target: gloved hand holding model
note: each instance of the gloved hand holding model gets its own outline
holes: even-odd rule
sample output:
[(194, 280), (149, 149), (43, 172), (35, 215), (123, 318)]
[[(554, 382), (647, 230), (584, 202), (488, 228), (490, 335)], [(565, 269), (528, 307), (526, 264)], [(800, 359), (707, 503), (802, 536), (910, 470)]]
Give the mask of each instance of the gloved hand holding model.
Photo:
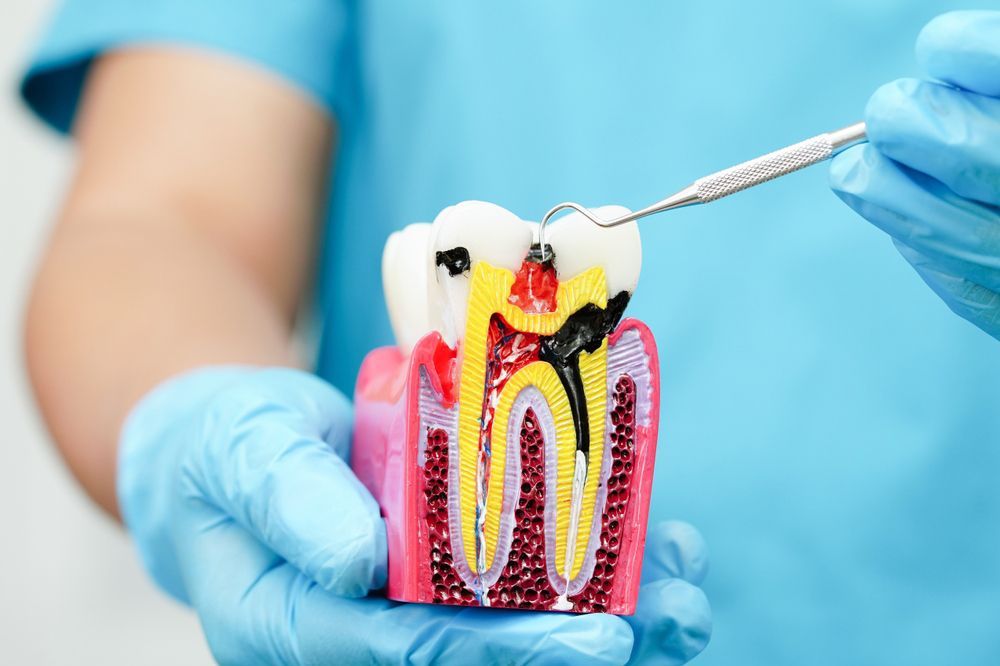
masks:
[(831, 187), (852, 208), (891, 236), (898, 250), (952, 310), (996, 338), (1000, 338), (1000, 108), (1000, 11), (963, 11), (938, 16), (923, 29), (916, 43), (916, 54), (929, 80), (905, 78), (884, 85), (870, 98), (865, 115), (870, 145), (856, 147), (838, 155), (831, 167)]
[(705, 648), (711, 628), (708, 605), (698, 585), (708, 563), (700, 535), (685, 523), (668, 522), (651, 528), (637, 615), (626, 619), (602, 614), (584, 616), (400, 604), (364, 595), (385, 583), (386, 555), (384, 527), (376, 504), (345, 463), (350, 436), (351, 410), (346, 398), (316, 376), (293, 370), (227, 367), (195, 371), (166, 382), (143, 399), (127, 419), (121, 444), (118, 485), (120, 509), (151, 574), (165, 590), (196, 608), (215, 657), (224, 664), (413, 663), (528, 663), (621, 664), (631, 659), (654, 664), (682, 664)]

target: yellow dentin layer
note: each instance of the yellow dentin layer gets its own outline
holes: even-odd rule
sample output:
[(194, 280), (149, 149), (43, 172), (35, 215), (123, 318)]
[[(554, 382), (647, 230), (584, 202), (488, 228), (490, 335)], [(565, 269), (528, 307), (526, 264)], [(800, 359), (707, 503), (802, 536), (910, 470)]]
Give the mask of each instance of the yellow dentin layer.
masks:
[[(558, 472), (560, 478), (572, 478), (575, 443), (575, 430), (567, 397), (560, 380), (552, 366), (545, 362), (537, 361), (521, 369), (510, 378), (501, 393), (494, 417), (492, 431), (492, 448), (494, 463), (489, 480), (484, 535), (486, 562), (492, 562), (499, 536), (499, 527), (503, 496), (503, 486), (505, 479), (506, 450), (510, 412), (517, 397), (522, 390), (530, 386), (536, 387), (545, 399), (553, 416), (559, 467)], [(571, 500), (571, 487), (566, 484), (565, 493), (557, 493), (557, 502), (568, 507)], [(520, 424), (509, 424), (516, 434), (520, 432)], [(520, 441), (515, 434), (515, 442)], [(505, 507), (512, 511), (515, 507)]]
[(474, 266), (471, 279), (459, 393), (458, 443), (460, 527), (465, 557), (471, 570), (480, 573), (490, 568), (496, 555), (507, 450), (507, 420), (516, 395), (528, 385), (536, 386), (548, 402), (555, 422), (557, 460), (544, 462), (557, 465), (557, 488), (547, 488), (547, 494), (556, 496), (556, 543), (555, 562), (560, 575), (571, 580), (578, 574), (586, 552), (593, 520), (604, 442), (606, 390), (606, 339), (593, 354), (581, 353), (579, 361), (590, 424), (590, 450), (574, 555), (569, 573), (564, 571), (570, 521), (576, 449), (575, 434), (568, 397), (553, 369), (545, 362), (535, 362), (523, 368), (509, 379), (502, 392), (490, 425), (491, 458), (483, 524), (484, 570), (477, 566), (476, 547), (476, 491), (479, 445), (481, 433), (487, 353), (486, 347), (491, 318), (497, 313), (513, 328), (521, 332), (551, 335), (558, 331), (572, 313), (591, 302), (602, 309), (607, 306), (606, 280), (602, 267), (595, 267), (559, 284), (556, 295), (557, 309), (552, 313), (530, 314), (507, 302), (515, 277), (512, 272), (481, 261)]
[[(586, 553), (594, 516), (597, 492), (604, 449), (605, 419), (607, 392), (607, 339), (593, 354), (581, 353), (579, 363), (583, 382), (589, 420), (590, 443), (587, 475), (583, 491), (576, 543), (572, 566), (568, 573), (564, 571), (565, 551), (560, 548), (560, 536), (568, 531), (560, 529), (556, 537), (556, 566), (567, 580), (573, 580), (579, 572)], [(572, 486), (572, 466), (567, 483)], [(574, 449), (572, 453), (575, 457), (575, 432), (574, 435)], [(563, 484), (560, 477), (560, 489)]]

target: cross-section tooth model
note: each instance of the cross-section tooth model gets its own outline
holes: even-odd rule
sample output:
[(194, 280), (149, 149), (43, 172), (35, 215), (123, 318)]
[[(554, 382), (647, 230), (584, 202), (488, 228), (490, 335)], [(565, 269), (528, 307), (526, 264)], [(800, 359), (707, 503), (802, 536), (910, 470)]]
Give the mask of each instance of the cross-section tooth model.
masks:
[[(387, 524), (389, 552), (388, 597), (404, 601), (582, 612), (633, 613), (638, 589), (657, 434), (659, 386), (657, 352), (649, 329), (639, 321), (621, 318), (640, 274), (641, 246), (636, 223), (603, 230), (575, 212), (548, 226), (544, 251), (536, 242), (538, 227), (491, 203), (467, 202), (445, 209), (432, 224), (414, 224), (389, 237), (383, 259), (383, 284), (397, 346), (373, 350), (364, 361), (355, 391), (356, 421), (352, 467), (379, 502)], [(626, 210), (610, 207), (595, 211), (604, 218), (620, 215)]]

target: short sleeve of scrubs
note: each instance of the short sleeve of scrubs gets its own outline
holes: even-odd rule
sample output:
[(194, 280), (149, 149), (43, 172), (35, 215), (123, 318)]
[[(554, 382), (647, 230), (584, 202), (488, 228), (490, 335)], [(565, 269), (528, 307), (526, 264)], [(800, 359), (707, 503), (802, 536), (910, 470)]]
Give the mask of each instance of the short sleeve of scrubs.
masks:
[(174, 44), (218, 51), (250, 61), (271, 71), (304, 90), (332, 113), (338, 106), (348, 25), (347, 9), (343, 0), (64, 0), (52, 19), (28, 65), (21, 82), (21, 94), (30, 107), (51, 126), (63, 132), (69, 131), (89, 66), (100, 53), (132, 45)]

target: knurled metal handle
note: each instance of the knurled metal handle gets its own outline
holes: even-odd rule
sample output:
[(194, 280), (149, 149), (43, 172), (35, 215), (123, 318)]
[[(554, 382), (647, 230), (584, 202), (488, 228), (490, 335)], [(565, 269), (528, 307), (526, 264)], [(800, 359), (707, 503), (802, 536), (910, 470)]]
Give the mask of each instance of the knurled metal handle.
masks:
[(806, 167), (827, 159), (833, 154), (834, 146), (828, 133), (817, 136), (698, 179), (694, 182), (699, 202), (707, 203)]
[(603, 227), (614, 227), (671, 209), (710, 202), (823, 161), (851, 146), (867, 140), (865, 122), (859, 122), (849, 126), (814, 137), (698, 179), (691, 184), (664, 199), (639, 210), (608, 220), (599, 218), (593, 212), (577, 203), (563, 202), (550, 209), (541, 220), (538, 230), (538, 240), (541, 258), (545, 257), (545, 227), (549, 220), (558, 212), (565, 209), (575, 210), (597, 225)]

